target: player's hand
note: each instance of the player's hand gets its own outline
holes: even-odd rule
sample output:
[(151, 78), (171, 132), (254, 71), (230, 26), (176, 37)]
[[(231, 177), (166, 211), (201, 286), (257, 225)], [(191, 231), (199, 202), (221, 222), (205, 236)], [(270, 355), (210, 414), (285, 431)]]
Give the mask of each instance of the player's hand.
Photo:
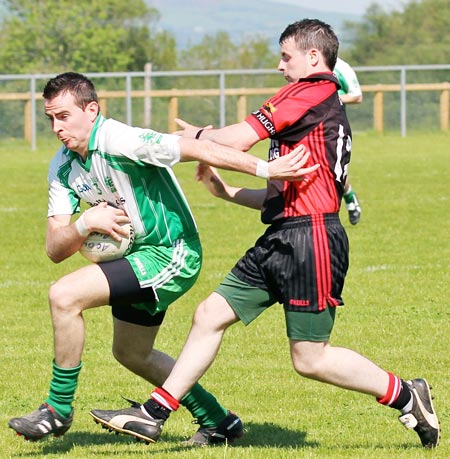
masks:
[(90, 232), (98, 232), (110, 235), (114, 240), (121, 241), (122, 237), (127, 237), (128, 235), (127, 229), (122, 227), (121, 224), (130, 222), (129, 218), (123, 210), (109, 205), (105, 201), (89, 209), (83, 213), (84, 224), (89, 228)]
[(213, 125), (208, 125), (204, 127), (200, 127), (190, 124), (185, 121), (175, 117), (174, 121), (183, 129), (173, 132), (173, 134), (178, 135), (183, 137), (194, 138), (197, 134), (200, 129), (211, 129)]
[(306, 150), (305, 145), (300, 145), (293, 150), (293, 151), (270, 162), (269, 163), (269, 178), (290, 181), (305, 180), (307, 175), (312, 173), (320, 167), (320, 164), (316, 164), (312, 165), (308, 163), (310, 159), (310, 152)]
[(216, 168), (212, 167), (203, 163), (199, 163), (196, 170), (196, 180), (202, 182), (211, 194), (216, 197), (223, 198), (227, 197), (226, 184), (220, 176)]

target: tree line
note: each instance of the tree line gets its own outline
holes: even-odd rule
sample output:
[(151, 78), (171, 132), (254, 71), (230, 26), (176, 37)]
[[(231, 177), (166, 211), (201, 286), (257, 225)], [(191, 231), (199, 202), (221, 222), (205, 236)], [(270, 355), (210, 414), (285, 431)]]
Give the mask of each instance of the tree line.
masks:
[[(245, 39), (245, 43), (234, 43), (227, 32), (219, 31), (213, 36), (207, 35), (197, 44), (184, 50), (178, 50), (174, 35), (159, 28), (160, 13), (154, 8), (149, 7), (144, 0), (27, 0), (1, 0), (4, 16), (0, 26), (0, 73), (50, 73), (74, 69), (83, 72), (142, 71), (146, 62), (151, 62), (154, 70), (258, 68), (273, 68), (279, 55), (271, 49), (273, 44), (260, 36)], [(342, 51), (342, 56), (355, 65), (422, 64), (450, 63), (450, 36), (448, 29), (450, 22), (450, 0), (415, 0), (404, 5), (401, 11), (386, 12), (375, 3), (368, 8), (361, 22), (346, 22), (345, 27), (346, 41), (351, 44)]]

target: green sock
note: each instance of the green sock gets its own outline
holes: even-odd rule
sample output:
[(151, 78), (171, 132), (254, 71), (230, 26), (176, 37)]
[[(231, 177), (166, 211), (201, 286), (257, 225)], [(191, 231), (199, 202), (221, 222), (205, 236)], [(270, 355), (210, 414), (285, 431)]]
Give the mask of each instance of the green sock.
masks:
[(180, 402), (183, 406), (187, 408), (200, 425), (207, 427), (217, 426), (224, 420), (228, 413), (228, 412), (217, 400), (213, 395), (205, 390), (200, 384), (196, 383), (188, 393), (184, 396)]
[(353, 200), (354, 193), (351, 187), (349, 187), (348, 191), (343, 195), (344, 199), (347, 204), (352, 203), (354, 199)]
[(45, 402), (54, 408), (59, 415), (63, 417), (69, 417), (72, 411), (72, 403), (78, 383), (78, 376), (81, 370), (82, 364), (81, 362), (77, 367), (71, 368), (59, 368), (53, 360), (53, 373), (48, 397)]

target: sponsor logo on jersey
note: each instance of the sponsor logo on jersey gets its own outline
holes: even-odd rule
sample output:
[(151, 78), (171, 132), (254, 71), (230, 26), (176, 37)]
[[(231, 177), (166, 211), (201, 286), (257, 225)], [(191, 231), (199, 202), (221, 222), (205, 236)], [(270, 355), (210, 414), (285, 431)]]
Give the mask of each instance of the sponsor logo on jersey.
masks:
[(162, 134), (151, 130), (145, 130), (144, 133), (139, 136), (142, 141), (149, 144), (157, 144), (161, 143), (162, 138)]
[(113, 193), (117, 192), (117, 190), (111, 177), (107, 176), (105, 178), (105, 184), (110, 190)]
[(274, 135), (276, 132), (275, 128), (271, 120), (263, 113), (259, 110), (256, 111), (252, 113), (264, 127), (268, 132), (270, 135)]
[(272, 139), (271, 142), (269, 150), (269, 161), (272, 161), (280, 157), (280, 148), (279, 141), (276, 139)]
[(82, 193), (90, 191), (92, 189), (87, 183), (84, 183), (80, 184), (76, 184), (77, 192), (81, 194)]

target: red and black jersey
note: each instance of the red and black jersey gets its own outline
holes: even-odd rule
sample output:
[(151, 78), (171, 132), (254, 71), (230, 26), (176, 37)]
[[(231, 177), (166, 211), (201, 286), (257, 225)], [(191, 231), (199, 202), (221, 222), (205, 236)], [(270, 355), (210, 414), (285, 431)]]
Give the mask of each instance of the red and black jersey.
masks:
[(269, 181), (266, 198), (262, 210), (262, 221), (269, 224), (277, 220), (292, 217), (339, 212), (344, 185), (351, 153), (351, 129), (337, 92), (339, 84), (332, 72), (313, 75), (283, 87), (277, 94), (266, 101), (261, 108), (245, 118), (257, 133), (261, 140), (270, 137), (269, 161), (289, 153), (299, 144), (303, 144), (311, 154), (308, 166), (319, 163), (321, 168), (310, 174), (303, 181), (291, 182), (276, 180)]

